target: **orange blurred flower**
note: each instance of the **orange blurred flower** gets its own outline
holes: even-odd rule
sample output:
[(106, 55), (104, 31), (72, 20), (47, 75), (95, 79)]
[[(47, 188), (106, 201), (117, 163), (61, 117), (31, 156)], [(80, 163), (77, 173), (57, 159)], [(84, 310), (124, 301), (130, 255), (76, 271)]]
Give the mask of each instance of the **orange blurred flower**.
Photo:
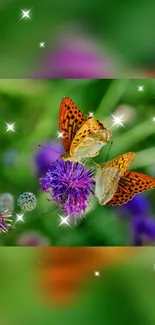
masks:
[(94, 277), (95, 272), (104, 269), (110, 265), (126, 259), (132, 254), (135, 248), (125, 247), (109, 247), (105, 248), (99, 247), (73, 247), (75, 248), (67, 247), (48, 247), (40, 249), (41, 257), (41, 289), (44, 298), (50, 303), (63, 304), (67, 304), (72, 302), (73, 298), (77, 297), (84, 284), (88, 278)]

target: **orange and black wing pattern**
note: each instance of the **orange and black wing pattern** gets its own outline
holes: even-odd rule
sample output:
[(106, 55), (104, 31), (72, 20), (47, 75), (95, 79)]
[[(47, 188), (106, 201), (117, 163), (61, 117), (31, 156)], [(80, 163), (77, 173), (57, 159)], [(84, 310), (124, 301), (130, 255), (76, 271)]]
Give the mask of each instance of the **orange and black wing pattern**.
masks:
[(140, 173), (136, 172), (132, 172), (128, 171), (130, 172), (125, 172), (121, 178), (120, 179), (117, 190), (115, 194), (112, 199), (105, 205), (109, 206), (113, 206), (122, 205), (133, 199), (133, 197), (137, 194), (142, 192), (148, 190), (155, 188), (155, 179), (147, 175)]
[(84, 115), (78, 108), (72, 100), (72, 99), (68, 97), (64, 97), (61, 102), (59, 112), (59, 129), (60, 131), (63, 135), (63, 137), (61, 138), (64, 149), (67, 151), (69, 150), (73, 139), (75, 136), (77, 132), (81, 127), (89, 118), (89, 117)]

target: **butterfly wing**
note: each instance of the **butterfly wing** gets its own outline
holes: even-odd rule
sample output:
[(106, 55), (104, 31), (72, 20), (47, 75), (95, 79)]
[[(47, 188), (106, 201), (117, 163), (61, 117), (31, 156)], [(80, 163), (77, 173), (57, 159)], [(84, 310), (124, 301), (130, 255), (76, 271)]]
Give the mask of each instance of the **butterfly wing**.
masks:
[(123, 176), (121, 177), (119, 181), (117, 190), (115, 194), (112, 199), (105, 205), (112, 206), (122, 205), (126, 203), (130, 200), (132, 200), (135, 195), (144, 191), (155, 188), (155, 179), (147, 175), (136, 172), (125, 172)]
[(59, 110), (59, 129), (60, 131), (63, 135), (63, 137), (61, 138), (64, 149), (67, 151), (69, 150), (73, 139), (78, 131), (88, 118), (88, 117), (83, 114), (78, 108), (72, 100), (71, 98), (67, 97), (66, 97), (62, 99)]
[(100, 168), (98, 170), (95, 177), (96, 184), (95, 189), (95, 194), (98, 199), (99, 199), (99, 203), (102, 205), (106, 205), (113, 197), (118, 187), (118, 185), (120, 178), (124, 173), (127, 168), (135, 157), (135, 153), (131, 152), (120, 155), (105, 165), (103, 163)]
[(126, 170), (131, 163), (134, 159), (136, 154), (133, 152), (127, 152), (129, 153), (125, 153), (119, 156), (112, 160), (108, 163), (107, 163), (105, 167), (105, 165), (101, 165), (101, 168), (106, 168), (111, 167), (120, 169), (122, 174), (123, 175)]
[(79, 158), (83, 158), (90, 157), (97, 155), (102, 146), (106, 144), (110, 140), (112, 135), (110, 130), (104, 128), (103, 124), (98, 121), (94, 118), (89, 118), (82, 126), (78, 131), (75, 136), (71, 144), (70, 151), (70, 156), (75, 156)]
[(121, 176), (121, 172), (120, 170), (116, 168), (109, 167), (103, 169), (99, 168), (95, 176), (95, 195), (98, 199), (100, 204), (103, 205), (104, 205), (112, 199), (117, 189), (119, 180)]

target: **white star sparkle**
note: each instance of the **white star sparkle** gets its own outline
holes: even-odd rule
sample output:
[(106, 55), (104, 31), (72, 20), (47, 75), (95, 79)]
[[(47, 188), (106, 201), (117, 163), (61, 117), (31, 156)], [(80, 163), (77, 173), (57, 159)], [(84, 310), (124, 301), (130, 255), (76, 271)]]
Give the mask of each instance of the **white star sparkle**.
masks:
[(45, 42), (40, 42), (39, 44), (40, 48), (43, 47), (45, 47)]
[(153, 122), (155, 122), (155, 117), (153, 117)]
[(94, 274), (96, 276), (100, 276), (100, 272), (99, 271), (95, 271)]
[(57, 138), (63, 138), (63, 132), (57, 132)]
[(7, 127), (6, 132), (5, 133), (9, 131), (11, 131), (15, 132), (14, 126), (16, 122), (12, 124), (10, 124), (6, 123)]
[(59, 215), (61, 219), (61, 221), (59, 225), (60, 226), (64, 224), (65, 225), (67, 225), (71, 227), (67, 220), (69, 216), (65, 217), (63, 217), (60, 215)]
[(143, 87), (145, 86), (138, 86), (138, 91), (143, 91)]
[(22, 14), (21, 20), (22, 19), (26, 19), (24, 18), (28, 19), (26, 18), (31, 19), (29, 14), (31, 10), (32, 9), (25, 11), (27, 10), (22, 10), (21, 8)]
[(16, 222), (20, 221), (24, 222), (23, 218), (24, 214), (16, 214), (17, 218)]
[(93, 114), (93, 112), (89, 112), (89, 117), (93, 117), (94, 112)]
[(116, 115), (111, 114), (113, 118), (112, 123), (113, 121), (112, 127), (116, 125), (118, 127), (119, 126), (123, 126), (125, 128), (123, 124), (123, 119), (124, 115), (118, 116), (114, 116)]

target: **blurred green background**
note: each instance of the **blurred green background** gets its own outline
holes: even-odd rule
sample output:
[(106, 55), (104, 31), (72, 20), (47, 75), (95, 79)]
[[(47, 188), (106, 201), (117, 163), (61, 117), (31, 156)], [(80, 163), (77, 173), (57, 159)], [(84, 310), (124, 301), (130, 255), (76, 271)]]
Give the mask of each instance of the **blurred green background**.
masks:
[[(93, 198), (85, 219), (79, 220), (76, 227), (58, 226), (60, 222), (59, 211), (52, 202), (47, 201), (47, 195), (41, 192), (34, 158), (38, 149), (38, 145), (50, 140), (56, 140), (58, 128), (58, 113), (60, 102), (64, 96), (70, 96), (84, 113), (94, 112), (94, 116), (102, 121), (106, 127), (111, 129), (113, 133), (113, 143), (108, 160), (128, 151), (133, 151), (137, 153), (136, 158), (131, 166), (132, 170), (146, 173), (151, 176), (155, 176), (155, 123), (152, 118), (155, 114), (155, 80), (71, 80), (67, 79), (61, 80), (18, 80), (0, 79), (0, 193), (9, 193), (13, 195), (15, 202), (15, 206), (12, 220), (16, 221), (16, 214), (21, 212), (17, 204), (17, 198), (24, 192), (31, 192), (35, 194), (37, 199), (37, 206), (35, 210), (25, 213), (23, 222), (18, 221), (8, 234), (0, 234), (0, 245), (19, 245), (19, 240), (23, 234), (33, 232), (47, 239), (46, 245), (67, 246), (108, 246), (131, 245), (130, 234), (131, 230), (126, 217), (122, 221), (116, 208), (99, 206), (98, 201)], [(109, 147), (109, 145), (102, 148), (99, 156), (93, 160), (100, 164), (105, 161)], [(152, 216), (155, 212), (154, 189), (145, 194), (151, 207)], [(113, 126), (112, 115), (123, 115), (124, 127)], [(6, 123), (15, 123), (15, 132), (6, 132)], [(143, 91), (138, 91), (138, 85), (143, 86)], [(91, 160), (88, 165), (95, 166)]]
[[(154, 31), (155, 25), (154, 16), (155, 4), (153, 0), (148, 2), (139, 0), (135, 1), (128, 0), (124, 2), (118, 0), (114, 1), (105, 0), (101, 2), (98, 0), (94, 3), (87, 0), (84, 2), (79, 1), (72, 3), (69, 1), (53, 1), (47, 0), (43, 2), (35, 0), (27, 0), (26, 2), (22, 0), (1, 0), (0, 5), (0, 41), (1, 45), (0, 58), (0, 77), (30, 77), (34, 73), (40, 69), (41, 61), (44, 68), (46, 64), (46, 54), (53, 52), (57, 44), (61, 43), (60, 38), (70, 37), (70, 32), (73, 31), (74, 39), (72, 45), (74, 48), (74, 42), (77, 36), (75, 27), (80, 26), (81, 35), (86, 32), (87, 35), (83, 42), (87, 43), (91, 39), (101, 50), (103, 57), (105, 52), (111, 67), (106, 76), (113, 77), (127, 77), (131, 76), (140, 77), (144, 77), (154, 73), (155, 61)], [(21, 9), (27, 10), (31, 9), (31, 19), (21, 20)], [(45, 48), (39, 48), (39, 42), (46, 42)], [(101, 77), (105, 77), (104, 68)], [(54, 77), (52, 71), (49, 77)], [(71, 58), (74, 62), (74, 57)]]
[(5, 325), (24, 325), (37, 323), (37, 325), (54, 323), (56, 325), (60, 325), (66, 323), (84, 324), (105, 323), (110, 325), (114, 324), (139, 324), (137, 325), (146, 324), (153, 325), (155, 321), (154, 301), (155, 295), (155, 275), (154, 264), (155, 260), (154, 255), (154, 248), (143, 248), (139, 253), (135, 251), (135, 256), (126, 259), (106, 269), (101, 267), (99, 277), (94, 277), (94, 273), (87, 275), (81, 291), (76, 298), (64, 306), (55, 304), (53, 296), (53, 302), (48, 306), (42, 294), (43, 290), (41, 286), (39, 273), (43, 267), (40, 256), (40, 250), (36, 248), (24, 248), (20, 249), (16, 248), (1, 248), (0, 253), (1, 257), (0, 264), (1, 275), (0, 280), (1, 285), (0, 314), (1, 323)]

